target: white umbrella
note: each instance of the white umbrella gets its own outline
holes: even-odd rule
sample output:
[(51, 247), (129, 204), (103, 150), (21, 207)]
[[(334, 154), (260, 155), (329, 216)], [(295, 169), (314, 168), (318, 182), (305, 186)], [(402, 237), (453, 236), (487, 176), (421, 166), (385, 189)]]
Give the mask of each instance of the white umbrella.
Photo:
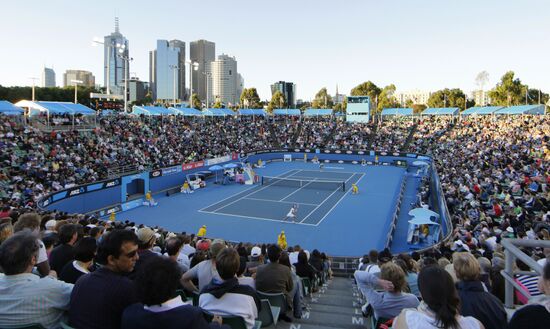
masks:
[(432, 217), (440, 218), (439, 217), (441, 216), (435, 212), (431, 210), (424, 208), (417, 208), (410, 210), (408, 214), (412, 216), (424, 219), (428, 219), (428, 220)]
[(412, 164), (415, 166), (420, 166), (418, 167), (425, 166), (429, 166), (429, 163), (425, 162), (426, 161), (422, 161), (416, 160), (418, 161), (414, 161)]

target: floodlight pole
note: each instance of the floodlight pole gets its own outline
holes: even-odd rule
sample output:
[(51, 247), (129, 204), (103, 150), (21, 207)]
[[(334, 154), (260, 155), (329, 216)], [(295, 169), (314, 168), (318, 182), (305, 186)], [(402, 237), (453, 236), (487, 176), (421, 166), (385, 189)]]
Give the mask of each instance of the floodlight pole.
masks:
[(38, 78), (34, 77), (32, 77), (28, 79), (31, 79), (33, 84), (32, 85), (32, 100), (34, 103), (35, 99), (35, 83)]
[(71, 80), (71, 82), (73, 82), (75, 87), (75, 91), (74, 102), (76, 104), (78, 103), (77, 94), (77, 88), (78, 84), (82, 84), (84, 82), (80, 80)]

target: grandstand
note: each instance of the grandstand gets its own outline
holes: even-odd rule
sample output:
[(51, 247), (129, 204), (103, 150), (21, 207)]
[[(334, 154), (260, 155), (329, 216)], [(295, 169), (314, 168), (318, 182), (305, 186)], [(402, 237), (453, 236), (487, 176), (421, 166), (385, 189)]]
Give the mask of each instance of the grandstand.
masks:
[[(550, 291), (539, 291), (533, 281), (550, 279), (542, 270), (550, 267), (549, 159), (550, 123), (539, 105), (502, 108), (471, 108), (461, 114), (495, 114), (457, 118), (458, 108), (428, 109), (418, 118), (389, 108), (384, 119), (376, 124), (340, 121), (325, 110), (309, 110), (302, 115), (291, 110), (276, 110), (273, 117), (256, 110), (207, 109), (200, 111), (142, 106), (133, 108), (134, 115), (99, 117), (94, 131), (73, 129), (87, 116), (87, 109), (67, 103), (31, 102), (16, 104), (41, 121), (17, 119), (18, 109), (0, 101), (0, 121), (1, 166), (0, 265), (0, 329), (33, 324), (54, 328), (62, 324), (78, 327), (100, 319), (77, 312), (83, 304), (70, 305), (85, 287), (68, 285), (62, 270), (75, 264), (103, 273), (97, 264), (110, 269), (114, 258), (104, 259), (110, 237), (127, 234), (136, 251), (124, 250), (137, 268), (129, 278), (142, 281), (148, 265), (140, 260), (166, 253), (184, 273), (178, 297), (207, 309), (206, 290), (199, 296), (197, 287), (188, 284), (187, 276), (197, 278), (200, 287), (209, 285), (191, 264), (204, 267), (219, 261), (220, 273), (225, 260), (222, 256), (201, 261), (207, 251), (221, 254), (214, 239), (221, 238), (238, 253), (244, 270), (238, 281), (253, 283), (262, 306), (231, 320), (227, 316), (241, 311), (237, 303), (228, 308), (224, 321), (253, 324), (255, 320), (285, 328), (371, 328), (400, 314), (404, 299), (418, 303), (420, 276), (430, 275), (430, 268), (445, 269), (455, 276), (464, 316), (476, 317), (486, 328), (506, 326), (520, 328), (511, 310), (516, 304), (531, 303), (522, 314)], [(23, 290), (34, 291), (31, 284), (13, 289), (15, 275), (34, 275), (12, 266), (18, 260), (7, 252), (30, 241), (26, 229), (39, 232), (45, 248), (54, 247), (49, 256), (36, 258), (35, 274), (46, 277), (52, 268), (61, 270), (42, 296), (27, 297)], [(285, 288), (267, 291), (263, 274), (277, 262), (291, 283)], [(41, 303), (41, 314), (14, 315), (5, 311), (7, 303)], [(82, 249), (87, 237), (98, 239), (99, 256), (86, 261), (68, 250)], [(482, 269), (472, 278), (463, 276), (461, 263)], [(122, 300), (125, 306), (135, 302), (148, 303), (130, 291)], [(294, 204), (299, 206), (295, 222), (285, 221), (285, 215)], [(110, 308), (118, 328), (128, 313)], [(64, 307), (48, 309), (47, 296), (61, 299)], [(371, 302), (374, 316), (362, 317), (365, 300)], [(484, 287), (478, 296), (469, 295), (465, 285)], [(392, 266), (398, 266), (401, 278), (387, 276)], [(388, 282), (396, 289), (399, 282), (406, 282), (399, 292), (392, 292)], [(386, 292), (372, 290), (374, 283), (382, 284)], [(119, 274), (121, 288), (131, 279)], [(396, 298), (388, 307), (376, 301)], [(360, 193), (351, 194), (351, 184), (357, 184)], [(98, 306), (112, 300), (86, 306), (99, 312)], [(87, 283), (99, 276), (85, 273)], [(204, 226), (206, 237), (195, 234)], [(288, 252), (278, 255), (275, 245)], [(38, 288), (45, 280), (31, 283)], [(369, 275), (378, 271), (381, 279)]]

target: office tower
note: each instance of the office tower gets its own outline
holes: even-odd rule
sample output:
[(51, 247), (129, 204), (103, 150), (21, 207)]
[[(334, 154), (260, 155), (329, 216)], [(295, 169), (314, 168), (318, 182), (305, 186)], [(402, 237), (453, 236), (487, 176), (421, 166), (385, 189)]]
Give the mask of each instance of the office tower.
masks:
[(63, 86), (65, 87), (70, 86), (74, 86), (74, 82), (71, 80), (82, 81), (82, 83), (78, 83), (79, 86), (95, 87), (95, 78), (90, 71), (80, 70), (67, 70), (63, 75)]
[(127, 64), (128, 66), (125, 70), (125, 61), (123, 58), (129, 59), (129, 41), (120, 33), (118, 16), (115, 19), (115, 31), (109, 35), (104, 37), (104, 84), (108, 93), (123, 95), (124, 91), (124, 83), (125, 79), (129, 79), (130, 65), (129, 60)]
[(240, 95), (237, 96), (237, 92), (240, 81), (237, 71), (237, 62), (234, 57), (223, 54), (218, 57), (218, 59), (210, 63), (208, 72), (210, 73), (208, 83), (208, 92), (210, 105), (216, 102), (219, 101), (227, 106), (235, 105), (238, 101)]
[(291, 108), (295, 108), (296, 104), (296, 92), (295, 94), (296, 89), (296, 85), (291, 82), (279, 81), (271, 85), (271, 88), (272, 96), (278, 91), (280, 91), (284, 96), (288, 107)]
[(56, 85), (56, 78), (54, 70), (52, 68), (48, 68), (44, 67), (42, 73), (42, 87), (55, 87)]
[(173, 40), (169, 42), (166, 40), (157, 40), (157, 48), (149, 53), (149, 63), (150, 87), (152, 91), (152, 95), (154, 100), (174, 101), (183, 100), (185, 96), (185, 43), (178, 40)]
[(215, 60), (215, 43), (205, 40), (198, 40), (190, 43), (190, 61), (198, 63), (198, 67), (196, 71), (191, 70), (193, 84), (192, 89), (194, 93), (198, 94), (200, 100), (205, 101), (206, 99), (206, 77), (209, 64)]

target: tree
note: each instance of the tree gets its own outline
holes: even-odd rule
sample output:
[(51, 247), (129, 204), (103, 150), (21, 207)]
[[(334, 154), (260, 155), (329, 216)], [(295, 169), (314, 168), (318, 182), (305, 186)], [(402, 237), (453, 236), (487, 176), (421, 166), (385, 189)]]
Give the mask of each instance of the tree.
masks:
[(450, 107), (457, 107), (464, 111), (466, 105), (465, 100), (465, 95), (463, 91), (458, 88), (451, 89), (445, 88), (447, 89), (440, 90), (432, 93), (427, 103), (429, 107), (435, 108)]
[(194, 93), (193, 93), (191, 98), (191, 102), (190, 107), (192, 107), (198, 110), (200, 110), (202, 106), (202, 104), (199, 98), (198, 94)]
[(345, 113), (347, 108), (347, 99), (345, 96), (344, 99), (342, 103), (335, 104), (333, 108), (334, 111), (336, 112)]
[(315, 96), (314, 100), (312, 102), (312, 108), (332, 108), (333, 104), (333, 102), (332, 97), (328, 94), (327, 89), (328, 88), (323, 87)]
[(276, 91), (273, 95), (271, 100), (268, 105), (267, 108), (268, 113), (272, 113), (274, 108), (282, 108), (286, 107), (286, 101), (284, 95), (281, 91)]
[(412, 108), (414, 104), (414, 101), (411, 99), (407, 99), (405, 103), (405, 107), (408, 108)]
[(507, 71), (502, 77), (500, 82), (493, 89), (489, 91), (489, 96), (491, 100), (492, 105), (507, 106), (512, 105), (516, 105), (520, 104), (525, 103), (525, 99), (526, 91), (528, 91), (528, 87), (522, 84), (519, 78), (514, 79), (515, 72), (511, 71)]
[(216, 100), (213, 106), (213, 108), (219, 109), (224, 107), (219, 98), (216, 97)]
[(256, 89), (257, 88), (245, 88), (242, 92), (240, 98), (241, 107), (246, 108), (261, 108), (261, 101)]
[(426, 105), (420, 104), (414, 104), (410, 107), (412, 107), (413, 111), (414, 114), (418, 114), (421, 113), (427, 108)]
[(364, 96), (366, 95), (370, 97), (371, 102), (374, 102), (382, 90), (373, 83), (374, 82), (368, 81), (367, 81), (355, 87), (351, 90), (351, 95), (354, 96)]
[(475, 80), (477, 85), (479, 86), (480, 90), (482, 90), (489, 80), (489, 73), (486, 71), (482, 71), (477, 75)]
[(396, 89), (395, 85), (391, 84), (382, 89), (382, 90), (378, 96), (377, 112), (381, 112), (384, 108), (396, 108), (401, 107), (396, 98), (394, 95)]

